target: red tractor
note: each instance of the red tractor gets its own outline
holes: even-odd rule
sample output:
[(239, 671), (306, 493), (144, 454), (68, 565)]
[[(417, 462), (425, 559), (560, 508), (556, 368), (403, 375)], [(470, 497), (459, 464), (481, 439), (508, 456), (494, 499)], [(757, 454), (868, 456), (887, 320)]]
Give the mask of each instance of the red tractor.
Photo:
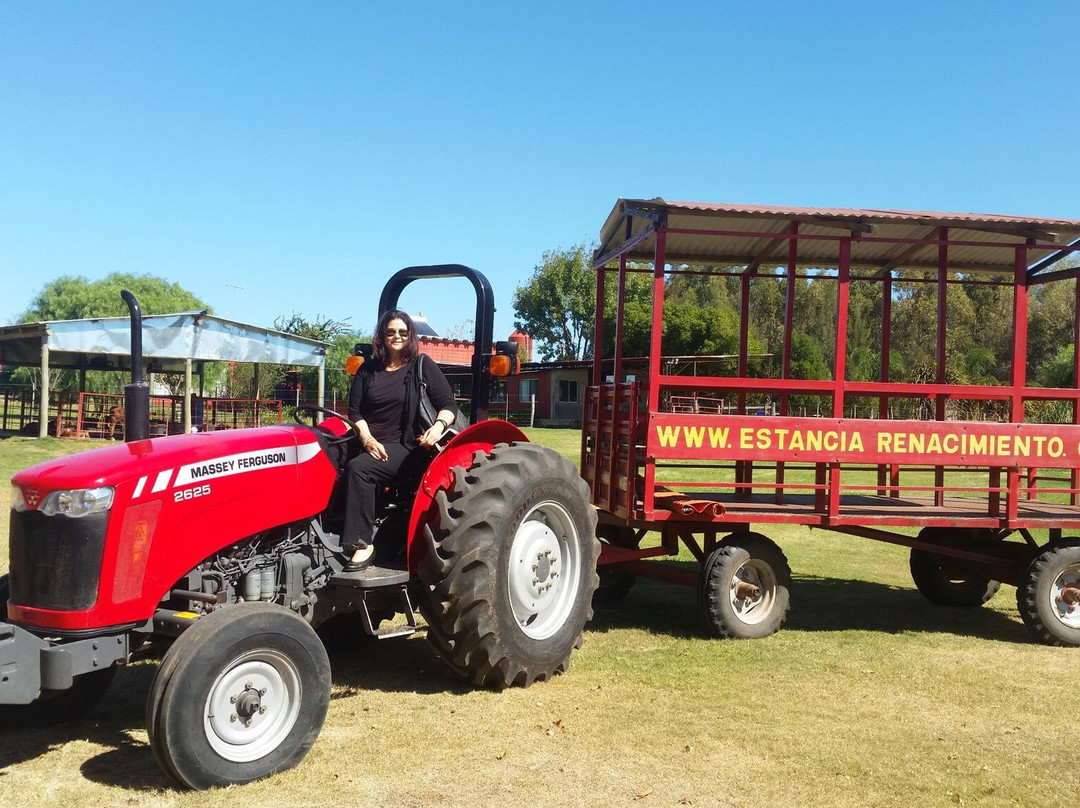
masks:
[[(336, 412), (301, 405), (314, 424), (296, 424), (148, 439), (148, 386), (142, 376), (141, 317), (136, 299), (124, 292), (131, 313), (133, 378), (125, 393), (126, 443), (43, 463), (15, 474), (10, 529), (10, 574), (0, 579), (0, 604), (6, 604), (6, 622), (0, 622), (0, 705), (10, 713), (48, 721), (89, 709), (105, 693), (117, 670), (150, 637), (172, 638), (149, 691), (146, 722), (152, 749), (164, 771), (181, 786), (198, 789), (253, 780), (296, 765), (312, 747), (324, 720), (330, 699), (331, 670), (316, 628), (332, 617), (353, 612), (367, 633), (382, 638), (412, 633), (417, 628), (414, 607), (426, 618), (428, 638), (451, 668), (478, 685), (500, 688), (546, 679), (564, 670), (590, 616), (599, 548), (589, 490), (572, 464), (553, 451), (534, 445), (508, 421), (485, 421), (491, 376), (516, 366), (516, 345), (499, 343), (492, 357), (493, 295), (483, 274), (459, 265), (405, 268), (387, 283), (379, 312), (396, 307), (401, 290), (419, 278), (465, 277), (477, 293), (471, 425), (445, 442), (413, 489), (388, 491), (376, 541), (380, 565), (347, 575), (337, 532), (344, 498), (339, 453), (356, 435)], [(381, 622), (402, 613), (408, 625), (381, 629)]]

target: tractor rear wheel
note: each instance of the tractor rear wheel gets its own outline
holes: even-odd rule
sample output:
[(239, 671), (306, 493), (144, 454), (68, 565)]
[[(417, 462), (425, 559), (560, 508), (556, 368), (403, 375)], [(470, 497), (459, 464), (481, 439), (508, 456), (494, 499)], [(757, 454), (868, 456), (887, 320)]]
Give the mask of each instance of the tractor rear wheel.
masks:
[(589, 501), (589, 491), (571, 463), (550, 449), (526, 443), (498, 444), (490, 452), (476, 451), (469, 469), (455, 468), (453, 486), (436, 494), (438, 510), (434, 523), (425, 526), (426, 555), (417, 569), (422, 586), (419, 606), (430, 626), (429, 638), (451, 668), (480, 685), (502, 688), (512, 685), (526, 686), (566, 670), (571, 652), (581, 644), (583, 627), (592, 615), (591, 599), (598, 582), (595, 566), (600, 546), (595, 536), (596, 515)]
[(245, 603), (220, 609), (200, 618), (176, 641), (165, 656), (151, 685), (147, 709), (147, 728), (152, 749), (164, 771), (182, 787), (196, 789), (252, 781), (295, 766), (306, 756), (318, 735), (327, 712), (331, 687), (329, 658), (313, 629), (299, 616), (279, 606), (266, 603)]

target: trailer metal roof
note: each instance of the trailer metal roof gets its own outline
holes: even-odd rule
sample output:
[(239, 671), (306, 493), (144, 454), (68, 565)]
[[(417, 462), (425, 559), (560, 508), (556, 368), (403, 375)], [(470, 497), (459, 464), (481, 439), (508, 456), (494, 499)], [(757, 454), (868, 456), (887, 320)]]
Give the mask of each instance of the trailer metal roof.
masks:
[(666, 226), (666, 259), (668, 263), (750, 266), (777, 266), (786, 264), (788, 236), (794, 223), (798, 226), (798, 265), (825, 269), (838, 265), (838, 239), (851, 237), (851, 265), (884, 271), (900, 268), (937, 268), (939, 228), (948, 228), (948, 260), (950, 269), (966, 271), (1013, 272), (1014, 246), (1028, 244), (1027, 261), (1030, 267), (1050, 259), (1080, 238), (1080, 220), (989, 214), (867, 209), (788, 207), (619, 198), (601, 229), (601, 246), (593, 262), (597, 266), (624, 251), (630, 260), (650, 261), (655, 255), (651, 231)]

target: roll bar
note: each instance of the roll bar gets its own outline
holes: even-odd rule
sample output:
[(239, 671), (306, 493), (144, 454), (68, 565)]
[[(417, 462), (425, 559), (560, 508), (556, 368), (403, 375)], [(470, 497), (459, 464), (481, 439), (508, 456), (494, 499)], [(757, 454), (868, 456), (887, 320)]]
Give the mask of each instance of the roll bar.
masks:
[(390, 310), (397, 308), (401, 293), (411, 282), (422, 279), (463, 277), (470, 281), (476, 293), (476, 305), (474, 343), (474, 351), (471, 361), (472, 383), (470, 423), (475, 423), (488, 417), (491, 376), (487, 358), (491, 353), (493, 341), (494, 297), (491, 285), (485, 276), (479, 271), (460, 264), (407, 267), (394, 274), (385, 284), (379, 303), (379, 316)]

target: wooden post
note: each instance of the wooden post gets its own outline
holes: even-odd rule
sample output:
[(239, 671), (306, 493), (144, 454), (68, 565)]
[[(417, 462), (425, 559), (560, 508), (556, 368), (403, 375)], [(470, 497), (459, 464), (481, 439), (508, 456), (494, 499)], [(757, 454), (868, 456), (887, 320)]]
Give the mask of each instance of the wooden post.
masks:
[(183, 425), (184, 433), (187, 434), (192, 431), (192, 415), (191, 411), (192, 399), (192, 361), (190, 357), (184, 358), (184, 410)]
[(46, 437), (48, 433), (49, 395), (49, 354), (48, 335), (44, 334), (42, 338), (41, 359), (41, 380), (39, 410), (39, 424), (38, 437)]

